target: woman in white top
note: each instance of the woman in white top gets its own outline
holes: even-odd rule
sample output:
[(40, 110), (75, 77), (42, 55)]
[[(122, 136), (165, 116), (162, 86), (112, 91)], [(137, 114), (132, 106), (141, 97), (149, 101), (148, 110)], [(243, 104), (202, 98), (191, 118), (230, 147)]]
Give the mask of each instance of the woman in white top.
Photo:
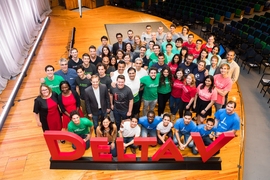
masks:
[(157, 128), (157, 141), (159, 145), (160, 143), (160, 145), (165, 143), (166, 139), (166, 137), (171, 138), (173, 137), (172, 131), (173, 123), (171, 121), (170, 115), (168, 114), (164, 114), (163, 117), (162, 122), (161, 122), (158, 124), (156, 130)]
[(182, 31), (182, 33), (179, 33), (179, 36), (183, 39), (183, 43), (188, 41), (189, 27), (187, 26), (183, 26)]

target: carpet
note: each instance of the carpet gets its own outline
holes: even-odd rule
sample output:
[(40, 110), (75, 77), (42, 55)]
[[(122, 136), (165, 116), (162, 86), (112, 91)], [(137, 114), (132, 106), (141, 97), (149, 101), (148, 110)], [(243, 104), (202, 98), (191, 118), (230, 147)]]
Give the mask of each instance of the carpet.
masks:
[(144, 33), (146, 29), (146, 25), (151, 25), (152, 29), (152, 32), (157, 32), (157, 30), (159, 26), (163, 26), (164, 30), (164, 32), (168, 32), (169, 30), (162, 22), (158, 21), (156, 22), (149, 22), (133, 23), (129, 23), (111, 24), (105, 24), (105, 26), (110, 43), (111, 44), (117, 42), (116, 37), (116, 33), (122, 33), (123, 35), (123, 41), (126, 37), (127, 39), (127, 31), (129, 30), (133, 30), (134, 34), (134, 35), (138, 35), (141, 36), (143, 31)]

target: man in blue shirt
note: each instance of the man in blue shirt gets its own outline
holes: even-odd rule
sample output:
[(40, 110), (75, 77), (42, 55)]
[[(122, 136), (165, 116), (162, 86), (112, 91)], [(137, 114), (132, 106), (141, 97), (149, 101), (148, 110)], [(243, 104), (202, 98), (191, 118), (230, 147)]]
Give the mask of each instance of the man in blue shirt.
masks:
[(72, 69), (73, 68), (68, 68), (68, 63), (67, 59), (63, 58), (61, 58), (59, 62), (60, 66), (60, 70), (59, 70), (54, 73), (55, 75), (59, 75), (63, 77), (64, 79), (64, 80), (68, 81), (68, 82), (71, 86), (71, 88), (72, 90), (76, 90), (76, 85), (75, 80), (77, 76), (77, 74), (76, 70)]
[(147, 116), (142, 116), (144, 117), (139, 118), (139, 123), (141, 126), (141, 137), (148, 137), (149, 134), (149, 137), (154, 137), (158, 136), (156, 134), (156, 128), (158, 124), (162, 121), (162, 118), (158, 116), (155, 116), (155, 112), (151, 110), (149, 112), (148, 110)]
[(237, 103), (233, 101), (229, 101), (226, 105), (226, 107), (227, 108), (218, 110), (215, 114), (215, 119), (217, 126), (217, 133), (216, 135), (217, 137), (224, 132), (233, 132), (235, 135), (238, 129), (239, 131), (240, 127), (240, 120), (239, 116), (235, 113), (236, 104)]
[[(175, 130), (175, 132), (173, 140), (176, 145), (179, 145), (179, 149), (182, 150), (184, 150), (187, 145), (190, 148), (192, 148), (194, 145), (193, 141), (188, 141), (188, 140), (190, 136), (190, 132), (195, 132), (196, 130), (196, 125), (192, 120), (192, 114), (190, 111), (186, 111), (183, 118), (179, 118), (176, 122), (174, 126)], [(184, 137), (184, 143), (181, 142), (181, 139), (180, 141), (182, 134)]]
[[(213, 141), (213, 139), (215, 135), (216, 131), (216, 127), (214, 127), (215, 121), (213, 118), (209, 118), (206, 120), (206, 124), (201, 124), (197, 126), (196, 131), (197, 132), (199, 132), (203, 140), (205, 146), (209, 146)], [(195, 155), (198, 154), (198, 150), (195, 145), (194, 145), (192, 149), (192, 153)], [(189, 137), (188, 142), (191, 138), (191, 135), (190, 138)], [(216, 154), (220, 152), (218, 150), (218, 152)]]

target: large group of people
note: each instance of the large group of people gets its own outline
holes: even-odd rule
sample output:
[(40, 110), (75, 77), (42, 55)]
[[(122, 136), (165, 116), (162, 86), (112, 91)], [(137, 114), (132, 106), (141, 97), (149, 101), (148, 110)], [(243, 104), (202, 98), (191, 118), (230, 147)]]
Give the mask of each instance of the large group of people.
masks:
[[(229, 51), (225, 60), (218, 55), (220, 47), (215, 44), (215, 35), (210, 35), (206, 44), (200, 38), (194, 42), (194, 35), (190, 33), (188, 26), (183, 26), (181, 34), (176, 32), (176, 26), (172, 24), (169, 32), (165, 33), (161, 25), (154, 33), (150, 24), (146, 26), (146, 31), (139, 35), (134, 35), (132, 30), (127, 30), (127, 38), (123, 40), (123, 36), (120, 32), (116, 34), (117, 43), (110, 45), (106, 36), (101, 36), (101, 45), (97, 48), (91, 44), (89, 48), (89, 53), (84, 53), (80, 59), (76, 48), (71, 48), (69, 59), (61, 58), (59, 62), (60, 70), (56, 71), (52, 65), (45, 66), (46, 77), (41, 78), (40, 94), (34, 101), (34, 112), (37, 125), (42, 127), (43, 131), (50, 130), (68, 131), (79, 135), (86, 143), (86, 149), (90, 147), (92, 135), (99, 137), (107, 137), (113, 156), (117, 156), (115, 141), (117, 136), (123, 137), (125, 150), (129, 146), (133, 154), (137, 152), (134, 143), (134, 137), (157, 137), (157, 144), (162, 144), (171, 137), (180, 150), (184, 150), (187, 146), (192, 149), (192, 154), (197, 154), (198, 150), (192, 140), (190, 132), (199, 132), (206, 146), (210, 145), (222, 132), (236, 132), (239, 128), (239, 118), (235, 111), (236, 105), (235, 101), (227, 101), (228, 95), (232, 88), (233, 83), (237, 81), (240, 69), (235, 60), (235, 51)], [(212, 108), (215, 107), (215, 113), (213, 118)], [(157, 117), (154, 110), (157, 105)], [(61, 144), (66, 142), (62, 139)], [(77, 148), (72, 144), (73, 149)], [(169, 108), (165, 109), (167, 104)]]

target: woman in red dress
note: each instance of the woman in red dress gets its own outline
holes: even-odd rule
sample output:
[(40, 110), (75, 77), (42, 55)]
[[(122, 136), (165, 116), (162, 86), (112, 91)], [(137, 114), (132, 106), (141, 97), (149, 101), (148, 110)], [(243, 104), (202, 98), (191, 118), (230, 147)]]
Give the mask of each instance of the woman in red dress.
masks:
[(63, 126), (61, 126), (65, 129), (67, 129), (68, 124), (70, 121), (70, 112), (71, 112), (75, 110), (79, 111), (80, 117), (84, 117), (81, 109), (80, 108), (80, 98), (77, 92), (72, 90), (70, 85), (67, 81), (63, 81), (60, 83), (60, 87), (61, 93), (58, 97), (59, 103), (60, 108), (63, 115), (63, 120), (62, 118)]
[(62, 128), (62, 125), (60, 113), (58, 106), (58, 101), (57, 97), (58, 95), (54, 92), (52, 92), (51, 88), (48, 86), (44, 84), (43, 83), (40, 87), (40, 95), (35, 99), (33, 112), (35, 113), (35, 117), (38, 127), (42, 127), (43, 131), (50, 130), (59, 130), (59, 132)]

